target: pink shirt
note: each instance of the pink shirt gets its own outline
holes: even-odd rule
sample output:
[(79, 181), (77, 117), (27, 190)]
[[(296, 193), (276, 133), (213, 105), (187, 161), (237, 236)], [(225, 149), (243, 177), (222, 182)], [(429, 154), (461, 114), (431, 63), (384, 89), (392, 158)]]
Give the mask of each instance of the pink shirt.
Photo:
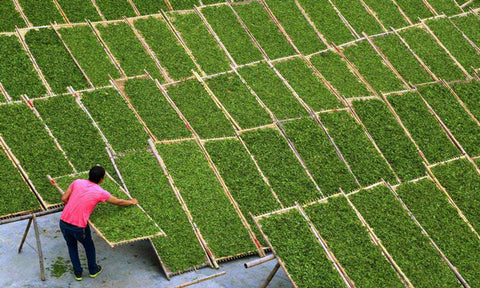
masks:
[(103, 189), (98, 185), (88, 180), (78, 179), (73, 181), (69, 187), (71, 191), (67, 204), (65, 206), (60, 219), (70, 224), (83, 228), (87, 226), (88, 219), (96, 206), (99, 202), (104, 203), (111, 195), (110, 193)]

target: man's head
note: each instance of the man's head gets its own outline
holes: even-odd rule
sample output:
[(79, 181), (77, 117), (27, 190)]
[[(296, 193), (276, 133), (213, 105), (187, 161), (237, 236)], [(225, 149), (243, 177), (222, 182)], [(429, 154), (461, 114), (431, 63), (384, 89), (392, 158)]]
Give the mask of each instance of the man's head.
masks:
[(105, 174), (105, 170), (103, 167), (99, 166), (94, 166), (89, 172), (89, 181), (93, 182), (97, 184), (100, 184), (104, 178)]

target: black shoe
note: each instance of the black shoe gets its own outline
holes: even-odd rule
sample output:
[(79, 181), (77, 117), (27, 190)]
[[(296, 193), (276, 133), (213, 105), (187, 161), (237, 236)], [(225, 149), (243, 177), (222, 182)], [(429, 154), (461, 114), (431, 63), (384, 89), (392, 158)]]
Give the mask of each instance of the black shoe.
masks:
[(92, 278), (96, 278), (95, 277), (102, 273), (103, 270), (101, 266), (99, 265), (98, 264), (97, 272), (93, 274), (90, 274), (91, 279)]
[(75, 278), (75, 280), (80, 281), (83, 279), (82, 276), (82, 272), (76, 273), (78, 272), (74, 272)]

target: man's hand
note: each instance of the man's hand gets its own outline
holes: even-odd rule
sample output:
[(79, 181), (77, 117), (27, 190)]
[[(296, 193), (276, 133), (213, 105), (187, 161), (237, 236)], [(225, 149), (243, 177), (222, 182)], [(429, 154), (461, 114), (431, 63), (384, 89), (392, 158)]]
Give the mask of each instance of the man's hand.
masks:
[(113, 196), (109, 196), (111, 197), (107, 198), (106, 202), (116, 205), (121, 206), (127, 206), (134, 205), (138, 203), (137, 199), (134, 198), (134, 199), (129, 200), (119, 199)]

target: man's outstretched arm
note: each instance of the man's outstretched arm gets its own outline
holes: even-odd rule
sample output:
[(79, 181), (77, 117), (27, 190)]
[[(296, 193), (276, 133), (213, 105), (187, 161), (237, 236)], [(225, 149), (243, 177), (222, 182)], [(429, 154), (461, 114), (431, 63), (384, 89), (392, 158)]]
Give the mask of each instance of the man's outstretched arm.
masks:
[(119, 199), (113, 196), (109, 196), (111, 197), (107, 198), (106, 202), (116, 205), (121, 206), (128, 206), (137, 204), (138, 202), (135, 198), (130, 200)]

